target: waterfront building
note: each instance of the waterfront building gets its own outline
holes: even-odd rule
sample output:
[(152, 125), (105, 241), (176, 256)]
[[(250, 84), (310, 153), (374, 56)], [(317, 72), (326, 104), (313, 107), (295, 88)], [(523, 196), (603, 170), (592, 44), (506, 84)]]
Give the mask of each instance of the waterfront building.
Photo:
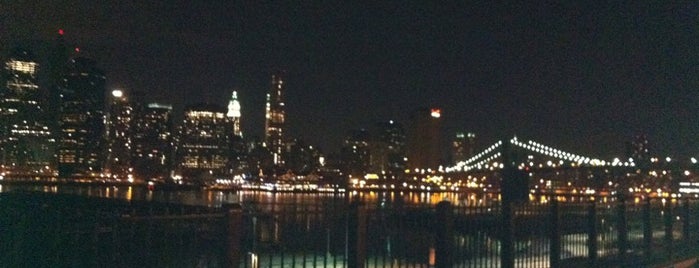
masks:
[(100, 175), (104, 162), (105, 136), (104, 116), (105, 88), (106, 75), (97, 67), (95, 60), (79, 57), (70, 61), (60, 87), (60, 95), (61, 101), (59, 117), (58, 150), (58, 169), (60, 177), (94, 177)]
[(424, 108), (414, 111), (411, 115), (411, 125), (409, 129), (408, 142), (407, 148), (408, 158), (407, 163), (409, 168), (412, 172), (416, 169), (430, 169), (434, 170), (438, 168), (442, 161), (441, 152), (441, 110), (437, 108)]
[(109, 98), (106, 116), (106, 127), (107, 145), (105, 169), (105, 173), (110, 174), (114, 179), (123, 180), (127, 180), (131, 174), (132, 168), (131, 156), (132, 144), (132, 135), (131, 126), (133, 115), (133, 109), (129, 102), (127, 94), (122, 90), (113, 90)]
[(476, 136), (474, 133), (466, 132), (457, 132), (451, 146), (452, 151), (451, 160), (452, 163), (456, 163), (464, 161), (473, 156), (475, 147), (475, 142)]
[(238, 100), (237, 92), (233, 90), (231, 98), (228, 105), (228, 111), (226, 115), (232, 123), (233, 134), (242, 138), (243, 134), (242, 133), (240, 119), (241, 121), (241, 106)]
[(5, 61), (0, 89), (0, 163), (3, 171), (28, 174), (50, 174), (55, 167), (54, 154), (55, 142), (46, 119), (45, 103), (42, 98), (37, 76), (39, 65), (32, 54), (27, 50), (18, 47)]
[(156, 103), (150, 103), (144, 106), (140, 105), (136, 105), (135, 110), (135, 115), (132, 122), (133, 134), (132, 138), (133, 140), (132, 161), (134, 172), (139, 179), (164, 179), (168, 178), (172, 166), (173, 158), (173, 129), (172, 106)]
[(208, 104), (198, 104), (186, 108), (183, 122), (181, 126), (179, 145), (177, 155), (178, 159), (177, 164), (178, 171), (184, 178), (193, 182), (207, 183), (212, 181), (219, 177), (226, 175), (230, 167), (229, 162), (231, 154), (230, 142), (232, 135), (231, 122), (226, 116), (226, 110), (219, 106)]
[(284, 90), (284, 72), (278, 72), (272, 75), (271, 87), (267, 96), (266, 107), (265, 142), (267, 146), (272, 154), (273, 161), (275, 165), (284, 165), (283, 152), (285, 147), (284, 143), (285, 121), (285, 109), (283, 96)]

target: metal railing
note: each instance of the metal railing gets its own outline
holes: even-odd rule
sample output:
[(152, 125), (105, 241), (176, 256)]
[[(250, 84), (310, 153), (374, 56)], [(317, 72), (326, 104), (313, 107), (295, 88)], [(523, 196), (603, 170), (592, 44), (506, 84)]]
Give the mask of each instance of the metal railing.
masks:
[(340, 198), (325, 202), (274, 204), (245, 203), (216, 208), (32, 193), (23, 194), (0, 194), (0, 264), (11, 267), (102, 266), (137, 267), (480, 267), (581, 267), (604, 266), (647, 266), (668, 264), (699, 256), (699, 201), (692, 199), (663, 199), (641, 198), (636, 200), (600, 199), (570, 202), (556, 196), (545, 197), (542, 202), (513, 203), (509, 208), (499, 204), (455, 206), (446, 201), (434, 206), (412, 206), (405, 204), (365, 204)]

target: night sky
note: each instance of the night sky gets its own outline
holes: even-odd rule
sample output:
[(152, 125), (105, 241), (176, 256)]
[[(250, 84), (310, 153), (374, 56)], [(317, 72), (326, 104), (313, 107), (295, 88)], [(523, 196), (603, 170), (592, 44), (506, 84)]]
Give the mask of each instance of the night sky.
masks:
[(391, 119), (406, 123), (410, 112), (419, 107), (441, 107), (445, 136), (450, 138), (458, 129), (477, 133), (481, 146), (514, 134), (571, 152), (600, 157), (624, 156), (624, 144), (637, 134), (647, 134), (654, 154), (699, 155), (699, 5), (693, 1), (681, 3), (633, 1), (628, 4), (591, 2), (496, 4), (492, 2), (451, 4), (422, 1), (380, 1), (358, 4), (353, 1), (325, 1), (321, 4), (279, 2), (269, 3), (217, 1), (112, 1), (111, 5), (96, 4), (103, 1), (40, 1), (0, 0), (0, 50), (28, 40), (54, 40), (58, 28), (64, 28), (66, 41), (81, 47), (82, 54), (96, 59), (107, 74), (109, 87), (146, 92), (148, 100), (175, 104), (177, 111), (187, 104), (210, 102), (225, 106), (232, 90), (238, 90), (243, 110), (243, 129), (246, 137), (263, 135), (264, 102), (272, 70), (287, 70), (286, 100), (289, 134), (321, 147), (327, 153), (336, 151), (348, 131)]

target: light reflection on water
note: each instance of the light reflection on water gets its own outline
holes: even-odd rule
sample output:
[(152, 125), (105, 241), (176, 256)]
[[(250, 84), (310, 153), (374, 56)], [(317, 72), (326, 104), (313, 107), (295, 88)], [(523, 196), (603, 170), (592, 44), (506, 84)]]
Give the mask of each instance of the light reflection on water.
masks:
[[(499, 197), (497, 193), (479, 192), (417, 192), (367, 191), (363, 192), (351, 191), (346, 193), (304, 193), (253, 191), (249, 190), (233, 191), (193, 190), (163, 191), (152, 191), (143, 186), (107, 186), (85, 185), (30, 185), (0, 184), (0, 193), (14, 191), (34, 191), (71, 194), (94, 197), (163, 202), (212, 207), (219, 207), (225, 204), (242, 203), (254, 203), (258, 207), (273, 210), (278, 206), (291, 205), (302, 205), (313, 207), (329, 202), (346, 201), (360, 201), (370, 207), (387, 207), (404, 205), (413, 206), (433, 206), (442, 201), (449, 201), (456, 207), (493, 207), (498, 205)], [(586, 202), (591, 197), (557, 197), (560, 202)], [(549, 202), (550, 198), (546, 196), (530, 196), (531, 203), (545, 204)], [(604, 203), (614, 201), (604, 196), (601, 200)]]
[(0, 185), (0, 193), (14, 191), (34, 191), (71, 194), (94, 197), (110, 198), (177, 203), (203, 206), (218, 207), (224, 204), (239, 203), (254, 203), (262, 205), (269, 204), (269, 206), (294, 204), (299, 205), (315, 205), (334, 200), (357, 200), (369, 205), (385, 206), (394, 204), (417, 205), (435, 205), (440, 202), (446, 200), (457, 206), (490, 206), (497, 202), (497, 197), (490, 193), (458, 193), (448, 192), (444, 193), (422, 192), (349, 192), (347, 196), (343, 193), (309, 193), (273, 192), (243, 190), (234, 192), (226, 191), (192, 190), (168, 191), (153, 191), (141, 186), (131, 186), (59, 185), (46, 186), (42, 185)]
[[(0, 184), (0, 193), (22, 190), (72, 194), (86, 196), (176, 203), (217, 207), (228, 203), (244, 203), (263, 212), (274, 212), (272, 217), (253, 213), (246, 230), (250, 230), (248, 249), (269, 256), (262, 259), (268, 260), (274, 251), (279, 248), (310, 248), (316, 251), (331, 252), (340, 256), (344, 251), (345, 223), (338, 215), (343, 213), (335, 203), (358, 199), (369, 207), (379, 208), (406, 205), (419, 205), (432, 207), (443, 200), (448, 200), (456, 206), (467, 207), (487, 207), (489, 213), (491, 207), (497, 206), (498, 198), (496, 194), (479, 192), (445, 193), (421, 192), (350, 192), (346, 194), (320, 193), (276, 193), (260, 191), (243, 191), (233, 192), (200, 190), (174, 191), (152, 191), (140, 186), (91, 186), (61, 185), (52, 186)], [(367, 241), (372, 252), (398, 245), (406, 250), (399, 257), (406, 259), (428, 256), (431, 252), (429, 246), (429, 235), (417, 220), (412, 219), (412, 225), (407, 225), (396, 231), (390, 217), (386, 214), (377, 213), (368, 232), (376, 239)], [(482, 239), (489, 241), (487, 229), (468, 239)], [(532, 203), (546, 204), (549, 200), (545, 198), (532, 198)], [(471, 248), (482, 248), (483, 244), (479, 243)], [(560, 201), (577, 201), (572, 198)], [(603, 224), (606, 216), (600, 215)], [(316, 235), (320, 230), (324, 235)], [(418, 244), (413, 241), (423, 241)]]

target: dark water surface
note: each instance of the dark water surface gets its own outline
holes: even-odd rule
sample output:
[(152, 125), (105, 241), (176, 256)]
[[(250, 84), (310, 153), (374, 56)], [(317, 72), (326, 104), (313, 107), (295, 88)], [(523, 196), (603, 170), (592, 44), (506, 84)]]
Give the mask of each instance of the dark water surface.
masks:
[[(447, 224), (436, 217), (435, 204), (448, 199), (453, 205), (453, 216), (450, 220), (455, 267), (499, 267), (502, 236), (502, 214), (499, 202), (489, 193), (367, 192), (350, 192), (346, 194), (318, 193), (275, 193), (256, 191), (239, 191), (235, 192), (196, 190), (176, 191), (149, 191), (146, 187), (128, 186), (82, 186), (0, 185), (0, 267), (224, 267), (232, 244), (240, 252), (242, 267), (348, 267), (350, 236), (359, 229), (365, 245), (367, 267), (429, 267), (434, 263), (437, 232)], [(590, 236), (596, 240), (596, 256), (601, 260), (619, 261), (620, 232), (626, 232), (628, 259), (637, 263), (660, 263), (699, 250), (696, 238), (689, 239), (699, 228), (699, 207), (695, 200), (635, 199), (624, 202), (605, 198), (569, 197), (560, 204), (558, 225), (561, 263), (588, 265)], [(517, 267), (549, 267), (552, 221), (551, 199), (541, 198), (514, 207), (515, 259)], [(232, 226), (227, 212), (231, 203), (242, 206), (242, 221)], [(350, 205), (359, 200), (365, 226), (358, 227), (356, 211)], [(227, 235), (232, 229), (239, 232), (240, 240), (230, 240)], [(593, 225), (594, 235), (589, 232)]]
[[(442, 193), (358, 192), (345, 194), (321, 193), (276, 193), (256, 191), (239, 191), (235, 192), (196, 190), (170, 191), (151, 191), (144, 187), (135, 186), (23, 185), (0, 185), (0, 226), (3, 254), (0, 261), (6, 267), (223, 267), (226, 245), (226, 217), (178, 220), (134, 220), (154, 215), (221, 214), (221, 207), (230, 204), (241, 204), (245, 213), (240, 244), (246, 265), (258, 264), (262, 267), (285, 267), (296, 265), (314, 267), (343, 267), (347, 265), (348, 203), (359, 200), (371, 215), (367, 221), (369, 226), (367, 235), (377, 239), (367, 239), (367, 250), (376, 253), (371, 260), (385, 264), (428, 263), (432, 240), (430, 229), (433, 205), (447, 199), (460, 203), (483, 206), (490, 205), (487, 195)], [(398, 222), (397, 217), (409, 218), (412, 220)], [(189, 206), (200, 209), (191, 212)], [(33, 192), (47, 194), (29, 194)]]

